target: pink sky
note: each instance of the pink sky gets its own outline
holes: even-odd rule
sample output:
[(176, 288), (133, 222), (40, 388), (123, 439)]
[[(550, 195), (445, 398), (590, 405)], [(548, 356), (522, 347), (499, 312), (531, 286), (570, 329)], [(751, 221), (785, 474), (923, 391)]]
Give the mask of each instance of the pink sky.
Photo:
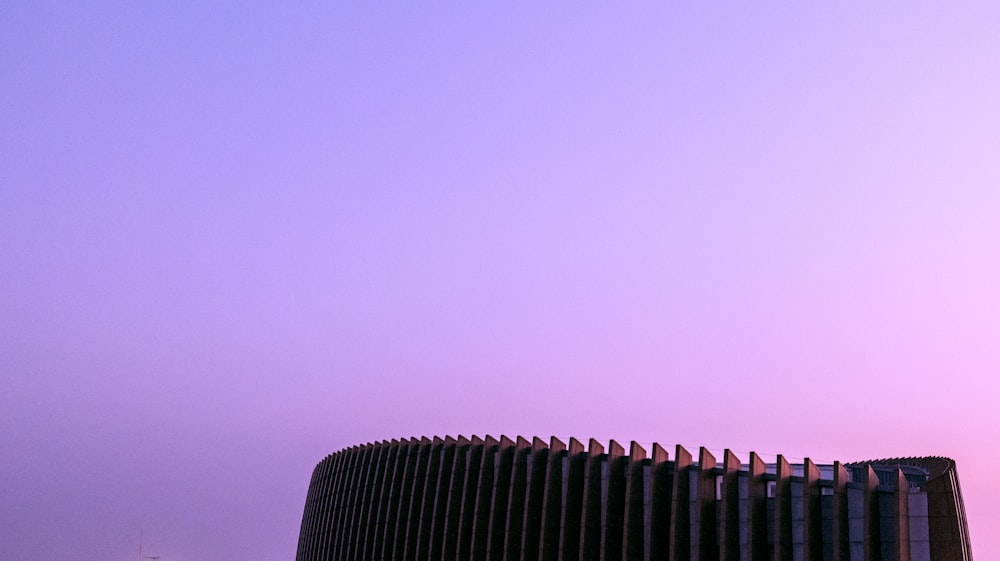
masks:
[(833, 461), (909, 455), (947, 455), (958, 462), (977, 559), (1000, 559), (1000, 479), (996, 473), (1000, 430), (1000, 52), (998, 7), (945, 4), (662, 8), (659, 4), (621, 6), (340, 3), (280, 7), (169, 2), (159, 6), (12, 2), (0, 14), (0, 399), (0, 559), (133, 561), (142, 528), (146, 553), (168, 561), (293, 559), (310, 470), (328, 453), (359, 442), (415, 435), (508, 434), (651, 441)]

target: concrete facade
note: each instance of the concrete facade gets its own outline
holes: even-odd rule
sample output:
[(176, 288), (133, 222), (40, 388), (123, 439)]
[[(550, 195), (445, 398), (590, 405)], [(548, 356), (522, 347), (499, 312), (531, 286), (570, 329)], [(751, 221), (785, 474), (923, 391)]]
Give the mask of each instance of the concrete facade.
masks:
[(581, 442), (486, 436), (406, 439), (355, 446), (330, 455), (316, 466), (308, 489), (296, 561), (971, 561), (968, 531), (954, 460), (938, 457), (889, 459), (818, 466), (808, 459), (794, 465), (781, 456), (771, 465), (752, 452), (745, 464), (727, 449), (719, 461), (703, 447), (696, 457), (678, 444), (672, 456), (657, 443), (649, 453), (633, 441), (627, 449), (613, 440), (606, 447), (592, 438), (586, 447)]

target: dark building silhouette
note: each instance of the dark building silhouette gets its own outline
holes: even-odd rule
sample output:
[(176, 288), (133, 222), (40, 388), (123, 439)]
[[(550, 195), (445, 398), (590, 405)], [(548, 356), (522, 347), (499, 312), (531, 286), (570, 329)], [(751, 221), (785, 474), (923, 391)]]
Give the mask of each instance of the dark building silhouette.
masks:
[(954, 460), (938, 457), (888, 459), (818, 466), (808, 459), (793, 465), (780, 456), (771, 464), (751, 452), (746, 464), (727, 449), (720, 460), (701, 447), (697, 458), (678, 445), (669, 459), (667, 450), (654, 443), (649, 453), (634, 442), (627, 451), (613, 440), (606, 449), (594, 439), (586, 446), (572, 438), (567, 445), (553, 437), (548, 444), (541, 439), (447, 438), (395, 440), (352, 447), (328, 456), (316, 466), (308, 489), (296, 561), (887, 561), (971, 561), (968, 531)]

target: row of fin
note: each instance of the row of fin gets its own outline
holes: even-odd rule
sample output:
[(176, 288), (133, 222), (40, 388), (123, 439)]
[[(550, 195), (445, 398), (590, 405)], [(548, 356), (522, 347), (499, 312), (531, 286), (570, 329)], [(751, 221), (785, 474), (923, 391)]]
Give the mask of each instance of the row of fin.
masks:
[[(681, 446), (675, 446), (673, 461), (664, 447), (654, 443), (649, 454), (633, 441), (628, 451), (612, 439), (607, 448), (592, 438), (586, 448), (578, 441), (484, 437), (402, 439), (352, 447), (326, 457), (315, 469), (308, 493), (296, 561), (369, 561), (617, 561), (621, 560), (780, 561), (793, 560), (791, 480), (802, 481), (802, 512), (795, 520), (803, 526), (794, 559), (849, 559), (847, 487), (859, 488), (864, 498), (865, 559), (874, 559), (886, 547), (870, 537), (879, 532), (879, 503), (871, 500), (880, 482), (869, 464), (866, 478), (853, 484), (844, 464), (834, 463), (832, 481), (821, 481), (820, 469), (808, 457), (802, 465), (802, 477), (792, 477), (792, 466), (780, 455), (771, 470), (755, 452), (745, 465), (728, 449), (720, 462), (705, 448), (700, 448), (697, 460)], [(880, 522), (897, 524), (895, 544), (888, 544), (896, 559), (908, 559), (906, 532), (907, 485), (902, 472), (897, 470), (895, 517)], [(830, 491), (833, 513), (822, 513), (822, 487)], [(773, 514), (768, 515), (768, 497), (774, 500)], [(740, 477), (746, 486), (741, 497)], [(831, 523), (823, 528), (824, 515)]]

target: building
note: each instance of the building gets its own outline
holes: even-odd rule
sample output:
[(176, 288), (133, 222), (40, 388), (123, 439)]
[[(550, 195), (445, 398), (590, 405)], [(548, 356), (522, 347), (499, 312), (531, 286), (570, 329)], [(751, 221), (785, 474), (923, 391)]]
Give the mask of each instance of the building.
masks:
[(612, 440), (606, 448), (593, 439), (586, 448), (577, 439), (561, 440), (446, 437), (396, 440), (357, 446), (330, 455), (317, 465), (308, 489), (296, 561), (623, 561), (971, 561), (969, 538), (955, 462), (941, 457), (904, 458), (818, 465), (807, 459), (794, 465), (780, 455), (770, 464), (751, 452), (746, 463), (727, 449), (719, 459), (702, 447), (696, 457), (679, 445), (670, 454), (656, 443), (649, 452), (633, 442), (628, 451)]

